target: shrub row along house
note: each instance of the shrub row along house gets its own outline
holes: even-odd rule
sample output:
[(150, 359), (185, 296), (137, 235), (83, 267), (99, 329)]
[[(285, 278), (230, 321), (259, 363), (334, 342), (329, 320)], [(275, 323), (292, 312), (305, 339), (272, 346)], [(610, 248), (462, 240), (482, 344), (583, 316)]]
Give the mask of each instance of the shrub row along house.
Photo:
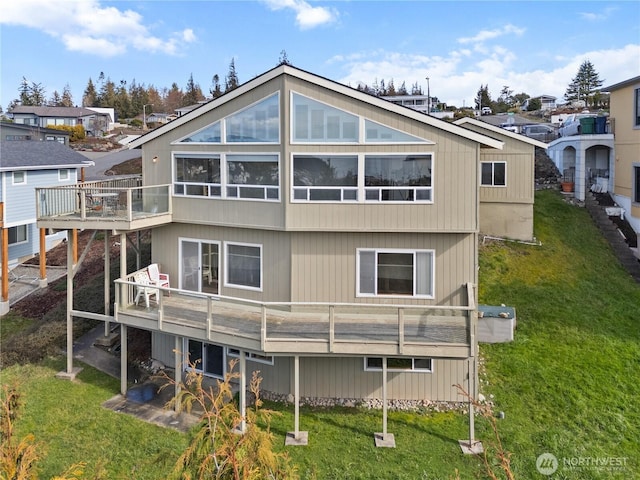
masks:
[[(238, 359), (242, 407), (247, 374), (260, 369), (263, 391), (295, 401), (296, 411), (292, 442), (304, 442), (304, 432), (299, 431), (298, 406), (303, 399), (381, 400), (385, 413), (388, 400), (425, 401), (464, 401), (455, 384), (477, 396), (477, 314), (478, 244), (481, 221), (480, 189), (520, 189), (524, 210), (510, 219), (487, 221), (508, 236), (508, 224), (518, 223), (513, 236), (532, 239), (533, 151), (538, 142), (502, 129), (487, 129), (477, 120), (464, 127), (439, 120), (285, 64), (279, 66), (133, 141), (131, 148), (142, 148), (143, 185), (132, 188), (103, 188), (117, 199), (107, 212), (92, 216), (82, 195), (88, 187), (99, 189), (99, 184), (39, 190), (50, 213), (39, 212), (41, 228), (110, 230), (120, 233), (124, 248), (128, 232), (152, 228), (152, 263), (159, 264), (170, 289), (142, 283), (140, 272), (128, 272), (115, 280), (116, 300), (112, 317), (73, 310), (73, 288), (69, 283), (68, 319), (87, 316), (122, 325), (122, 392), (127, 390), (126, 364), (127, 326), (152, 331), (152, 357), (175, 369), (178, 379), (185, 368), (194, 368), (213, 378), (224, 376), (230, 359)], [(487, 195), (485, 200), (496, 205), (485, 213), (505, 216), (506, 210), (499, 206), (513, 196)], [(498, 154), (510, 141), (519, 152), (511, 157)], [(376, 439), (392, 442), (384, 417), (382, 432)], [(72, 352), (69, 348), (66, 374), (73, 375)], [(126, 272), (126, 248), (121, 250), (121, 272)]]

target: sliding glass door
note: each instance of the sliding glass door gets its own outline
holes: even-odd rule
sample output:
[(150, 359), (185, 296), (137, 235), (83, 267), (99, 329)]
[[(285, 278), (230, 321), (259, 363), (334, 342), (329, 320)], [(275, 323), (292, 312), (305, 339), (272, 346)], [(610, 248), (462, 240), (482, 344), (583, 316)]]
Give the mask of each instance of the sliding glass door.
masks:
[(180, 288), (186, 290), (214, 294), (219, 294), (219, 258), (220, 244), (218, 243), (201, 240), (191, 239), (180, 239), (180, 263), (181, 267), (180, 276)]

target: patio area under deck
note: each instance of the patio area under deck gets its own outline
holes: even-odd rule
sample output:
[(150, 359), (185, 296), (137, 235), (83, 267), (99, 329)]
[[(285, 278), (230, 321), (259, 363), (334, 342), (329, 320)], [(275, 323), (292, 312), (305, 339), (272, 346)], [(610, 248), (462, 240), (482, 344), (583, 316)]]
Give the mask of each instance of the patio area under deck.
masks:
[(56, 230), (83, 229), (122, 231), (132, 231), (169, 223), (172, 219), (172, 208), (170, 191), (171, 185), (162, 185), (142, 186), (140, 177), (120, 177), (104, 181), (88, 182), (55, 187), (36, 188), (36, 215), (39, 228), (48, 228)]
[(175, 289), (158, 289), (163, 293), (152, 299), (147, 309), (143, 298), (139, 306), (134, 303), (137, 288), (131, 274), (125, 279), (116, 280), (116, 300), (114, 320), (124, 325), (221, 344), (231, 347), (272, 355), (373, 355), (466, 358), (475, 354), (473, 350), (475, 331), (475, 307), (472, 294), (468, 306), (295, 303), (267, 303)]

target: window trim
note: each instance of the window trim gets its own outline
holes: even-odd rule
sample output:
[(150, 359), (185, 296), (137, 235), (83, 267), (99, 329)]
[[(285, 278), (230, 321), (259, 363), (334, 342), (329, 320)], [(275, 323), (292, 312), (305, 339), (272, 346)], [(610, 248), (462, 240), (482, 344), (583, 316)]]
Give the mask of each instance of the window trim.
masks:
[[(193, 371), (210, 378), (223, 379), (228, 372), (227, 349), (222, 345), (215, 343), (203, 341), (204, 340), (193, 338), (185, 338), (183, 340), (183, 352), (182, 359), (185, 371)], [(206, 372), (204, 368), (206, 361), (205, 356), (206, 352), (205, 345), (212, 345), (221, 348), (223, 353), (222, 364), (222, 375)], [(201, 355), (202, 361), (200, 364), (200, 368), (193, 368), (191, 365), (191, 360), (189, 357), (189, 341), (193, 341), (201, 343), (202, 348)]]
[[(263, 284), (264, 266), (263, 261), (264, 257), (262, 244), (258, 244), (230, 241), (223, 242), (224, 254), (224, 286), (226, 287), (261, 292), (263, 291)], [(239, 246), (254, 247), (259, 249), (260, 257), (260, 272), (259, 287), (247, 286), (249, 285), (234, 284), (229, 282), (229, 268), (230, 264), (229, 259), (229, 246)]]
[(640, 204), (640, 162), (633, 162), (632, 165), (632, 196), (631, 200), (632, 204), (636, 205)]
[[(380, 205), (393, 204), (411, 205), (418, 204), (435, 204), (435, 183), (436, 173), (434, 152), (364, 152), (360, 153), (354, 152), (335, 152), (331, 151), (325, 152), (293, 151), (290, 156), (289, 163), (290, 167), (289, 198), (290, 203), (299, 203), (303, 204), (320, 203), (353, 204), (376, 204)], [(306, 188), (310, 190), (316, 187), (300, 187), (294, 186), (294, 160), (296, 156), (315, 156), (357, 157), (357, 189), (356, 200), (308, 200), (295, 198), (295, 190)], [(367, 157), (405, 157), (407, 156), (424, 156), (430, 158), (431, 180), (431, 186), (427, 187), (421, 186), (375, 187), (365, 186), (365, 166)], [(367, 191), (384, 190), (406, 190), (411, 189), (429, 192), (429, 200), (417, 199), (414, 192), (414, 200), (380, 200), (380, 194), (377, 199), (366, 199)], [(318, 187), (317, 189), (327, 188), (354, 189), (354, 187)]]
[(633, 104), (632, 119), (632, 129), (640, 129), (640, 85), (636, 85), (633, 90), (634, 96)]
[[(7, 228), (8, 232), (8, 246), (13, 246), (18, 245), (25, 244), (29, 242), (29, 224), (20, 224), (22, 225), (17, 225)], [(19, 229), (24, 229), (24, 240), (18, 240)], [(16, 240), (15, 242), (11, 242), (10, 238), (12, 230), (15, 232)]]
[[(22, 170), (17, 170), (12, 172), (12, 185), (26, 185), (27, 183), (27, 173), (29, 172)], [(19, 174), (17, 173), (22, 174), (22, 180), (20, 181), (16, 181), (16, 174)]]
[[(435, 299), (435, 283), (436, 279), (435, 270), (436, 256), (435, 249), (422, 249), (368, 248), (356, 248), (356, 298), (400, 298), (405, 299), (409, 298), (422, 299)], [(361, 290), (360, 280), (361, 264), (361, 252), (373, 252), (375, 257), (374, 273), (377, 280), (378, 258), (378, 253), (388, 253), (413, 254), (414, 261), (413, 266), (413, 289), (414, 293), (410, 295), (393, 294), (363, 293)], [(429, 294), (416, 294), (416, 254), (418, 253), (429, 253), (431, 261), (430, 282), (431, 290)], [(375, 288), (377, 292), (377, 282), (374, 280)]]
[[(280, 152), (249, 152), (245, 153), (237, 152), (200, 152), (172, 151), (171, 170), (172, 196), (176, 197), (219, 200), (220, 199), (239, 201), (245, 201), (278, 203), (282, 201), (282, 164)], [(255, 188), (264, 188), (264, 198), (250, 198), (238, 196), (232, 196), (228, 194), (228, 187), (240, 189), (244, 186), (240, 184), (229, 184), (227, 172), (228, 166), (228, 156), (234, 161), (233, 157), (237, 156), (248, 155), (255, 157), (261, 156), (274, 158), (277, 165), (278, 173), (278, 185), (258, 187)], [(178, 158), (218, 158), (220, 165), (220, 183), (178, 182), (176, 172)], [(207, 189), (207, 195), (195, 195), (186, 193), (188, 186), (201, 186)], [(267, 187), (271, 189), (277, 189), (277, 198), (269, 198), (267, 194)], [(183, 186), (183, 192), (179, 192), (176, 186)], [(216, 188), (220, 188), (220, 194), (216, 195), (214, 192)]]
[[(499, 188), (507, 188), (507, 161), (480, 161), (480, 187)], [(500, 164), (504, 165), (504, 185), (496, 184), (495, 181), (495, 164)], [(487, 184), (483, 183), (482, 174), (482, 167), (486, 164), (491, 165), (491, 184)]]
[[(434, 365), (433, 358), (425, 357), (386, 357), (387, 361), (394, 359), (407, 359), (411, 360), (412, 365), (410, 369), (392, 368), (387, 367), (388, 372), (420, 373), (434, 373)], [(382, 367), (375, 367), (369, 366), (368, 361), (370, 359), (383, 359), (383, 357), (378, 357), (369, 356), (363, 357), (364, 365), (364, 371), (373, 372), (380, 372), (383, 370)], [(430, 365), (429, 369), (425, 368), (416, 368), (415, 366), (416, 360), (428, 360)]]
[[(61, 181), (67, 181), (71, 180), (71, 169), (65, 168), (63, 168), (58, 170), (58, 180)], [(66, 172), (66, 178), (64, 175), (63, 177), (63, 172)]]

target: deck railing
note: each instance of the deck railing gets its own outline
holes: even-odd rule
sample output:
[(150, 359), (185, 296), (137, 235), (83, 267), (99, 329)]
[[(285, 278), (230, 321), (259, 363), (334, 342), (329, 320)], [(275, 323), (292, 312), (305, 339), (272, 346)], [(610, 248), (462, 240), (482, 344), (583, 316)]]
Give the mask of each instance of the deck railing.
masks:
[(135, 176), (99, 181), (52, 187), (36, 188), (37, 219), (41, 220), (54, 218), (69, 217), (78, 218), (83, 220), (112, 218), (132, 221), (131, 220), (142, 215), (165, 214), (170, 212), (170, 185), (141, 186), (141, 177)]
[[(175, 334), (179, 331), (186, 331), (188, 336), (205, 340), (226, 340), (229, 344), (241, 346), (251, 345), (263, 352), (285, 351), (295, 348), (312, 352), (322, 348), (329, 352), (346, 352), (356, 354), (378, 345), (393, 346), (395, 354), (415, 354), (415, 348), (446, 346), (459, 349), (472, 347), (474, 331), (475, 305), (449, 306), (391, 304), (264, 302), (195, 292), (172, 288), (158, 288), (158, 293), (146, 307), (144, 298), (140, 298), (137, 306), (135, 300), (137, 290), (134, 273), (116, 281), (116, 322), (138, 317), (142, 321), (137, 325), (157, 331)], [(473, 287), (468, 286), (468, 301), (473, 304)]]

